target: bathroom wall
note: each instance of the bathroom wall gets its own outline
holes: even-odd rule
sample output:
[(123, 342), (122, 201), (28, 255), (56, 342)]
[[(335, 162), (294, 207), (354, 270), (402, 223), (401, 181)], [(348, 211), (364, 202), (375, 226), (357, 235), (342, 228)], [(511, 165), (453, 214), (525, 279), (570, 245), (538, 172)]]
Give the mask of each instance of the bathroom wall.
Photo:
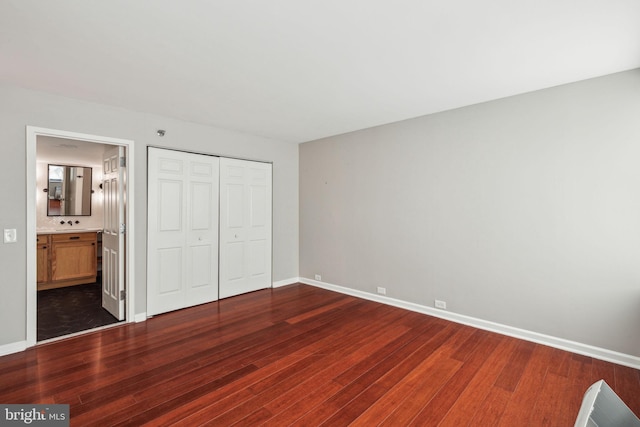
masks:
[[(102, 190), (99, 188), (102, 175), (100, 161), (93, 164), (82, 163), (82, 166), (88, 167), (92, 167), (92, 189), (94, 190), (91, 201), (91, 216), (47, 216), (47, 193), (41, 190), (47, 188), (47, 183), (48, 167), (49, 161), (38, 159), (36, 174), (37, 185), (36, 214), (36, 226), (38, 232), (48, 231), (67, 230), (72, 231), (79, 228), (86, 229), (102, 229), (103, 225), (103, 207)], [(68, 163), (74, 165), (77, 163), (73, 159), (69, 159)], [(72, 225), (66, 224), (70, 219), (74, 224)], [(75, 221), (79, 221), (79, 224), (75, 224)], [(65, 224), (60, 224), (63, 220)]]

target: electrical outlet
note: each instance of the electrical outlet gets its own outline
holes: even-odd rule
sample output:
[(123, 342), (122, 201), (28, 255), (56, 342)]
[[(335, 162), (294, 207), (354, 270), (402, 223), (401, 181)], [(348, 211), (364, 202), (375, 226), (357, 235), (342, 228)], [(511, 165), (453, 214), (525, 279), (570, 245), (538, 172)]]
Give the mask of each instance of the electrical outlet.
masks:
[(377, 287), (377, 293), (382, 295), (386, 295), (386, 288), (382, 287)]
[(319, 274), (315, 274), (315, 280), (317, 281), (321, 281), (322, 279), (321, 275)]
[(446, 310), (446, 302), (444, 301), (439, 300), (435, 300), (435, 307), (441, 309)]
[(4, 243), (16, 243), (17, 241), (17, 230), (15, 229), (4, 229)]

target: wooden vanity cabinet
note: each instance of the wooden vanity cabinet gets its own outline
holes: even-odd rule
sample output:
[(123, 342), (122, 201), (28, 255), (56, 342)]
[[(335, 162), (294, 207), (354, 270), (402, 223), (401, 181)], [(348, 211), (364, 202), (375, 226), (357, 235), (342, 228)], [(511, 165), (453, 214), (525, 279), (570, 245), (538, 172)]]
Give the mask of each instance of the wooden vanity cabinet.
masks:
[[(93, 232), (83, 232), (79, 233), (69, 233), (42, 235), (38, 235), (38, 290), (49, 289), (96, 282), (97, 272), (97, 234)], [(41, 244), (47, 248), (40, 250), (40, 238), (46, 238), (46, 243)], [(40, 268), (44, 269), (46, 263), (46, 272), (40, 272)]]
[(50, 246), (47, 235), (37, 235), (37, 281), (38, 287), (43, 283), (49, 282), (49, 256)]

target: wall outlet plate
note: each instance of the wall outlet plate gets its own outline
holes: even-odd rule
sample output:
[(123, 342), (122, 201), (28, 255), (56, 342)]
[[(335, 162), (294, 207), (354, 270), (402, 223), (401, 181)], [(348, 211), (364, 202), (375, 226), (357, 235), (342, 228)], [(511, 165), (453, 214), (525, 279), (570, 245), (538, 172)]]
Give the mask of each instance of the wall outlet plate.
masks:
[(322, 279), (320, 274), (315, 274), (315, 280), (317, 281), (321, 281)]
[(444, 301), (439, 300), (435, 300), (435, 307), (441, 309), (446, 309), (446, 302)]
[(386, 288), (382, 287), (377, 287), (377, 293), (382, 295), (386, 295)]
[(17, 241), (17, 230), (15, 229), (4, 229), (4, 243), (16, 243)]

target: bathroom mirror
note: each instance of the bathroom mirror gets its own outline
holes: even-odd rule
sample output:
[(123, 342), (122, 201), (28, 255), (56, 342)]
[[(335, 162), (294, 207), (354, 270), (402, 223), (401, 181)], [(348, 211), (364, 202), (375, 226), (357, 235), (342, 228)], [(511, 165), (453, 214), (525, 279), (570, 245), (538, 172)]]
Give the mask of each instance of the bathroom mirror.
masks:
[(75, 166), (48, 164), (47, 216), (91, 216), (92, 168)]

